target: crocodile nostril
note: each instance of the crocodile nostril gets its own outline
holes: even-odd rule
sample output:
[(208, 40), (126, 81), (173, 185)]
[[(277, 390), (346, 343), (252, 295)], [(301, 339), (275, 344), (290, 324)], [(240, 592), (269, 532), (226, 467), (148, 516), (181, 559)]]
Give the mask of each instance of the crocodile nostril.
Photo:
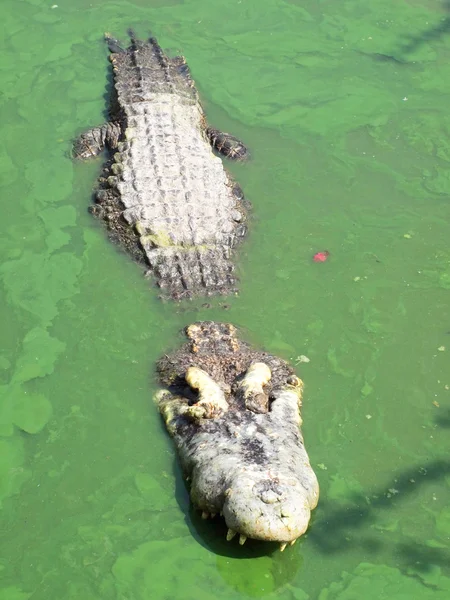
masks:
[(264, 490), (260, 492), (260, 498), (264, 503), (268, 504), (272, 504), (280, 500), (280, 496), (277, 493), (270, 489), (266, 490)]
[(280, 485), (277, 480), (272, 480), (268, 479), (259, 482), (254, 485), (254, 492), (261, 500), (263, 502), (267, 504), (274, 504), (275, 502), (279, 502), (285, 499), (285, 490)]

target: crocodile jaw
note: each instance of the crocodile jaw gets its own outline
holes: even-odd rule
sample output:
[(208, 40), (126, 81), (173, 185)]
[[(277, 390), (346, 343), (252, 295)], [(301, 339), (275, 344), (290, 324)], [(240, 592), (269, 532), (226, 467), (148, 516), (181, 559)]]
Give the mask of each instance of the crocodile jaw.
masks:
[(309, 524), (311, 513), (311, 507), (307, 492), (299, 483), (292, 480), (282, 480), (275, 478), (262, 477), (258, 480), (244, 475), (238, 477), (228, 489), (225, 494), (225, 500), (222, 513), (229, 529), (249, 538), (268, 541), (274, 541), (284, 543), (292, 542), (305, 533)]

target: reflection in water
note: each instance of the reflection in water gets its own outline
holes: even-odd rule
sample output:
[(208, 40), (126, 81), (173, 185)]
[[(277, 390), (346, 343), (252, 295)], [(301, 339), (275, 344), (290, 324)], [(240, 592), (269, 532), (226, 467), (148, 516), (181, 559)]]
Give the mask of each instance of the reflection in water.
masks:
[[(270, 556), (258, 555), (257, 544), (250, 542), (249, 546), (256, 545), (256, 550), (253, 556), (251, 550), (247, 552), (245, 556), (235, 557), (217, 556), (217, 567), (220, 574), (230, 587), (240, 593), (257, 598), (262, 597), (292, 582), (303, 566), (303, 559), (298, 549), (289, 549), (283, 553), (279, 551), (278, 543)], [(268, 553), (267, 544), (261, 543)]]

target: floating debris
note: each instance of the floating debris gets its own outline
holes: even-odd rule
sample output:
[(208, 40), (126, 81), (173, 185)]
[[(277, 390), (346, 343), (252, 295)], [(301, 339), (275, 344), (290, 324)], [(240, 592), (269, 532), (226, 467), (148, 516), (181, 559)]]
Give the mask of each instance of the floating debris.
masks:
[(325, 262), (329, 256), (330, 254), (330, 252), (326, 250), (325, 251), (319, 252), (316, 253), (313, 257), (313, 261), (316, 262)]
[(299, 355), (295, 360), (295, 364), (297, 365), (303, 363), (309, 363), (310, 361), (310, 360), (307, 356), (303, 355)]

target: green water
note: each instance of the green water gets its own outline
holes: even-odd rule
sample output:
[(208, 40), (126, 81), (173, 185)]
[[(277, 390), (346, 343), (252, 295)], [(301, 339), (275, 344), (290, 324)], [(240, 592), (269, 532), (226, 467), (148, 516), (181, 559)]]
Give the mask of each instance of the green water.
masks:
[[(0, 153), (1, 195), (0, 499), (1, 509), (0, 600), (139, 600), (277, 598), (284, 600), (447, 600), (450, 596), (450, 245), (450, 6), (436, 0), (321, 1), (317, 0), (110, 0), (3, 0), (1, 15), (5, 34), (0, 53), (2, 134)], [(86, 212), (100, 163), (73, 165), (68, 155), (72, 137), (84, 128), (103, 122), (108, 81), (107, 52), (101, 40), (104, 30), (121, 36), (131, 24), (141, 36), (154, 32), (165, 49), (187, 56), (210, 122), (243, 138), (252, 150), (252, 161), (230, 168), (253, 205), (251, 235), (239, 253), (241, 295), (228, 300), (229, 308), (162, 304), (138, 267), (109, 244), (99, 223)], [(321, 485), (321, 499), (307, 536), (281, 554), (274, 545), (225, 543), (225, 528), (219, 520), (204, 523), (190, 508), (171, 443), (151, 402), (154, 362), (159, 355), (180, 342), (179, 329), (197, 319), (226, 319), (241, 327), (247, 339), (294, 362), (302, 353), (311, 359), (297, 368), (306, 385), (303, 416), (305, 440)], [(326, 263), (313, 263), (312, 254), (327, 249), (332, 254)]]

